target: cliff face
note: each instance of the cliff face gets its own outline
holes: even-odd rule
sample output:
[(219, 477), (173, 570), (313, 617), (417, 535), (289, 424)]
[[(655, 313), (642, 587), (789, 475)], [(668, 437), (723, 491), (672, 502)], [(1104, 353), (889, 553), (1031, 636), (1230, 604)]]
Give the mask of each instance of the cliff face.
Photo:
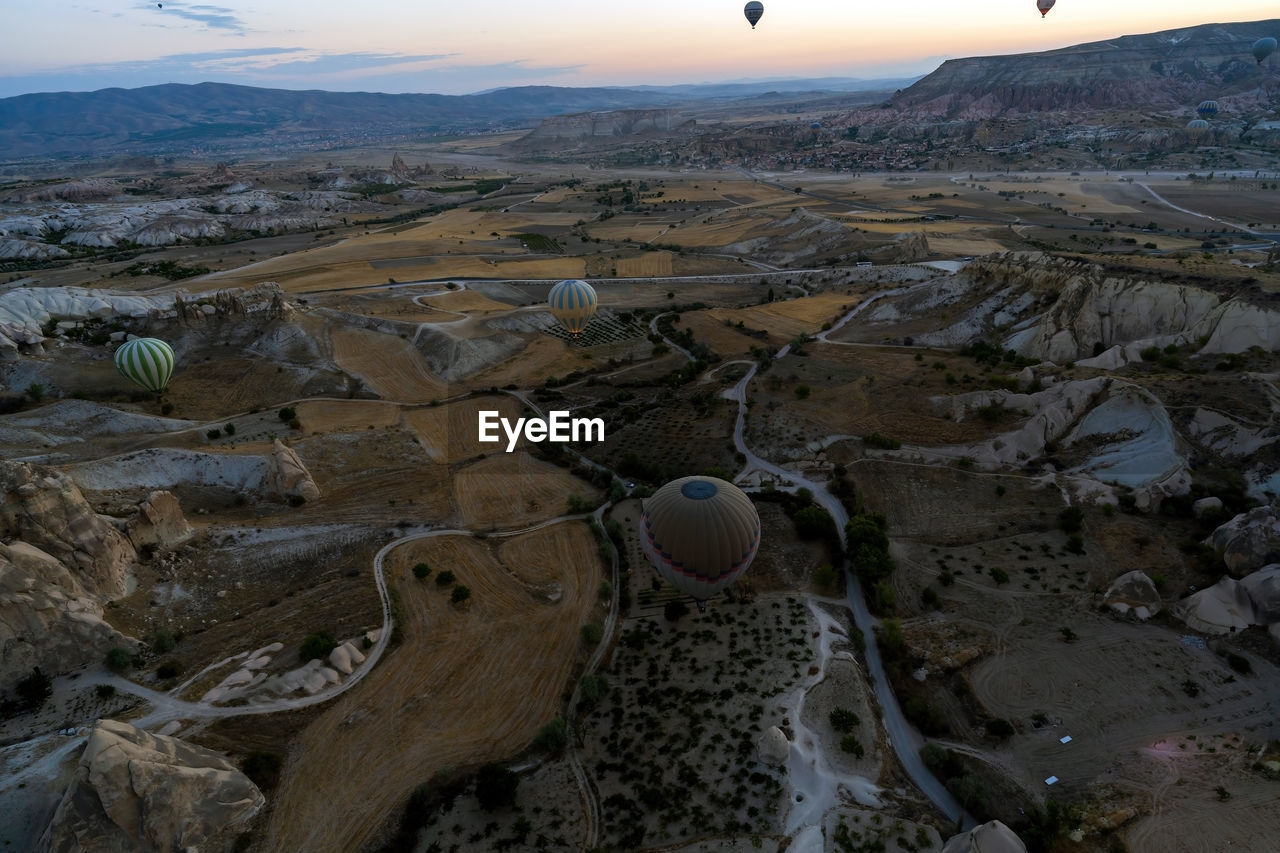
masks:
[(151, 853), (155, 851), (222, 849), (230, 840), (228, 831), (250, 819), (265, 802), (258, 788), (223, 756), (172, 737), (153, 735), (121, 722), (102, 720), (90, 735), (73, 782), (68, 786), (38, 849), (51, 853)]
[(70, 477), (52, 469), (27, 464), (0, 461), (0, 536), (19, 539), (56, 558), (71, 570), (77, 581), (85, 590), (111, 598), (122, 596), (125, 591), (125, 576), (136, 559), (135, 550), (126, 537), (109, 522), (94, 512)]
[(695, 126), (695, 121), (680, 115), (677, 111), (668, 109), (640, 109), (582, 113), (548, 118), (513, 145), (516, 150), (525, 151), (560, 149), (567, 147), (585, 147), (658, 137), (691, 132)]
[(1181, 108), (1210, 96), (1230, 104), (1236, 95), (1254, 103), (1262, 91), (1280, 91), (1280, 74), (1270, 67), (1258, 67), (1248, 51), (1255, 39), (1280, 31), (1280, 20), (1244, 23), (1214, 24), (1129, 36), (1039, 53), (947, 60), (939, 69), (892, 98), (890, 106), (936, 116), (982, 118), (1007, 112), (1056, 112), (1085, 109)]
[(102, 620), (102, 607), (94, 597), (87, 594), (74, 575), (48, 553), (26, 543), (0, 544), (0, 683), (12, 684), (38, 666), (47, 674), (60, 674), (89, 661), (100, 661), (112, 646), (128, 647), (129, 641)]

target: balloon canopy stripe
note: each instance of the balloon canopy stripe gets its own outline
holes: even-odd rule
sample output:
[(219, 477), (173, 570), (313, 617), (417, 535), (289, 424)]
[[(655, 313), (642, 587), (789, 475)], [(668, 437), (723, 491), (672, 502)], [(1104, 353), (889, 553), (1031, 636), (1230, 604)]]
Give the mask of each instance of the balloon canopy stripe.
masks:
[(595, 312), (597, 305), (597, 293), (588, 283), (578, 280), (566, 280), (554, 285), (548, 296), (548, 304), (556, 318), (568, 331), (575, 335), (581, 332)]
[(126, 377), (145, 389), (157, 393), (163, 391), (172, 375), (174, 367), (174, 353), (167, 343), (153, 338), (140, 338), (126, 342), (117, 349), (114, 358), (117, 369)]

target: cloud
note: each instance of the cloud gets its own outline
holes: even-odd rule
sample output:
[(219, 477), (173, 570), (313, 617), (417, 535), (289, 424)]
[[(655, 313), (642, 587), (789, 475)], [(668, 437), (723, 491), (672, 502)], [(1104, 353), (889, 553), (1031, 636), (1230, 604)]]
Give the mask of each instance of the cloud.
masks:
[(159, 5), (151, 3), (140, 3), (137, 8), (153, 10), (160, 13), (174, 16), (201, 24), (211, 29), (220, 29), (243, 35), (247, 32), (246, 24), (235, 15), (235, 10), (227, 7), (168, 1)]

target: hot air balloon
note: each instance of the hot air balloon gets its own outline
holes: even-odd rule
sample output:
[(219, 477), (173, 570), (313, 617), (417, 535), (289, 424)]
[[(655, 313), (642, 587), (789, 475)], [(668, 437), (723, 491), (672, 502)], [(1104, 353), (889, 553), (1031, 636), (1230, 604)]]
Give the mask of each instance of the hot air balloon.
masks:
[(550, 291), (548, 301), (552, 313), (565, 329), (576, 339), (597, 310), (597, 294), (589, 284), (580, 280), (566, 280), (558, 283)]
[(820, 122), (813, 122), (810, 126), (811, 134), (816, 138), (820, 133), (822, 126)]
[(1196, 119), (1189, 122), (1186, 127), (1189, 135), (1192, 140), (1197, 140), (1207, 132), (1210, 126), (1207, 121), (1200, 119)]
[(1257, 40), (1253, 45), (1251, 51), (1256, 60), (1259, 65), (1271, 54), (1277, 50), (1277, 39), (1273, 37), (1264, 37)]
[(136, 338), (122, 344), (114, 353), (114, 362), (120, 373), (145, 389), (158, 394), (164, 391), (174, 370), (175, 358), (172, 348), (162, 340), (151, 338)]
[(737, 487), (723, 480), (708, 476), (690, 476), (667, 483), (646, 500), (640, 523), (641, 542), (644, 552), (658, 573), (680, 591), (692, 596), (702, 611), (706, 600), (732, 584), (749, 566), (758, 549), (761, 527), (759, 517), (750, 499)]
[(753, 0), (745, 5), (744, 10), (744, 14), (753, 29), (761, 18), (764, 12), (763, 3)]
[(1055, 4), (1056, 0), (1037, 0), (1036, 5), (1042, 16), (1042, 18), (1052, 9)]
[(1213, 100), (1204, 100), (1197, 106), (1196, 111), (1198, 116), (1203, 119), (1209, 119), (1214, 117), (1219, 111), (1219, 105), (1217, 101)]

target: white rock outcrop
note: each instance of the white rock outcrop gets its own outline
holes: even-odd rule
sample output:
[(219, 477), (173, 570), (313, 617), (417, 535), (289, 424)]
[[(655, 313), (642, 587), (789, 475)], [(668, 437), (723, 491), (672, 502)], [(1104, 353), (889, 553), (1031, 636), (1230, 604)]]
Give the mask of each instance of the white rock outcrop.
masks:
[(265, 800), (259, 789), (224, 756), (170, 736), (150, 734), (120, 721), (102, 720), (90, 734), (74, 778), (66, 790), (38, 846), (42, 853), (138, 853), (227, 849), (239, 828), (262, 808)]
[(309, 502), (320, 499), (320, 491), (311, 475), (294, 450), (276, 438), (273, 446), (266, 486), (268, 492), (287, 499), (297, 497)]
[(1160, 611), (1162, 607), (1161, 597), (1151, 578), (1141, 571), (1131, 571), (1116, 578), (1108, 589), (1103, 601), (1116, 612), (1123, 615), (1131, 613), (1141, 620), (1146, 620)]
[(785, 764), (790, 752), (790, 745), (784, 733), (776, 726), (772, 726), (763, 732), (757, 742), (757, 756), (762, 763), (778, 766)]
[(126, 532), (135, 549), (150, 545), (163, 549), (172, 549), (189, 539), (194, 531), (183, 515), (178, 499), (171, 492), (159, 490), (153, 492), (138, 506), (139, 512), (126, 526)]
[(1265, 627), (1280, 641), (1280, 564), (1272, 564), (1252, 573), (1241, 580), (1223, 576), (1214, 586), (1201, 590), (1177, 603), (1172, 610), (1173, 615), (1195, 630), (1214, 635), (1232, 634), (1254, 625)]
[(950, 838), (942, 848), (942, 853), (1026, 853), (1026, 847), (1014, 831), (999, 820), (994, 820)]
[(1215, 529), (1206, 542), (1222, 553), (1224, 563), (1232, 576), (1239, 578), (1265, 565), (1280, 561), (1280, 508), (1266, 506), (1256, 508), (1238, 515)]

